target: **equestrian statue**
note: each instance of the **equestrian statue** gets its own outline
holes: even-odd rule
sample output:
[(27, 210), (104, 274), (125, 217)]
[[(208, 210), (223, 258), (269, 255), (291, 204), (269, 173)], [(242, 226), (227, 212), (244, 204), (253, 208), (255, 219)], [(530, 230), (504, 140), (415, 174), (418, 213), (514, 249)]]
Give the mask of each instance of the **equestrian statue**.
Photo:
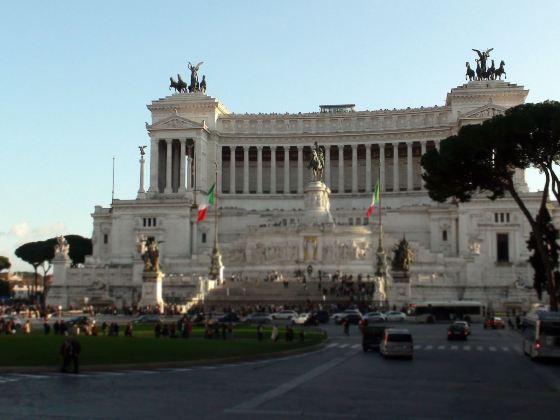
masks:
[(308, 169), (311, 169), (313, 174), (312, 181), (322, 181), (324, 168), (325, 167), (324, 154), (322, 147), (318, 146), (318, 142), (315, 142), (311, 152), (311, 158), (308, 164)]

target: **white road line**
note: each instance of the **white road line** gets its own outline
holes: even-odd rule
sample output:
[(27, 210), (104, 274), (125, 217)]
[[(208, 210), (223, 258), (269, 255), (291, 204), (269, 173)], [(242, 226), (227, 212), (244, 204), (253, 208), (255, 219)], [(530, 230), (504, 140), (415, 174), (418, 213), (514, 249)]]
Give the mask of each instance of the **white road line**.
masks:
[(360, 345), (358, 344), (353, 345), (351, 347), (352, 349), (356, 349), (360, 347)]
[(11, 378), (0, 378), (0, 383), (6, 383), (13, 382), (17, 381), (17, 379)]
[(422, 346), (417, 344), (415, 346), (414, 344), (414, 349), (417, 350), (422, 348)]
[(477, 346), (477, 351), (483, 351), (483, 347), (481, 346)]
[(469, 345), (465, 345), (464, 347), (463, 345), (463, 350), (465, 351), (469, 351), (471, 350), (471, 346)]
[(496, 347), (492, 346), (489, 346), (489, 350), (492, 352), (495, 352), (496, 351)]
[(216, 369), (216, 366), (199, 366), (200, 369), (210, 370), (211, 369)]
[(502, 350), (505, 352), (509, 352), (509, 348), (506, 346), (502, 346)]
[(43, 375), (29, 374), (17, 373), (15, 373), (13, 374), (10, 375), (12, 376), (24, 378), (37, 379), (46, 379), (50, 377), (51, 376)]
[(327, 348), (330, 348), (338, 346), (338, 343), (329, 343), (331, 344), (327, 345)]
[(436, 348), (438, 348), (438, 350), (443, 350), (447, 347), (444, 345), (440, 345)]
[(106, 371), (108, 372), (106, 372), (103, 371), (99, 372), (90, 372), (90, 375), (97, 376), (122, 376), (126, 374), (122, 372)]
[(434, 349), (433, 348), (433, 346), (431, 345), (426, 345), (425, 349), (428, 350)]
[(160, 373), (154, 370), (122, 370), (124, 371), (119, 371), (128, 374), (151, 374)]
[(298, 376), (287, 382), (269, 391), (259, 395), (234, 407), (230, 410), (226, 410), (224, 411), (251, 410), (268, 401), (287, 393), (305, 383), (321, 375), (347, 359), (346, 357), (337, 357), (329, 362), (319, 366), (302, 375)]
[(339, 348), (344, 348), (348, 347), (349, 344), (341, 344), (340, 343)]
[(457, 345), (453, 345), (449, 348), (452, 348), (450, 349), (454, 351), (458, 350), (458, 346)]

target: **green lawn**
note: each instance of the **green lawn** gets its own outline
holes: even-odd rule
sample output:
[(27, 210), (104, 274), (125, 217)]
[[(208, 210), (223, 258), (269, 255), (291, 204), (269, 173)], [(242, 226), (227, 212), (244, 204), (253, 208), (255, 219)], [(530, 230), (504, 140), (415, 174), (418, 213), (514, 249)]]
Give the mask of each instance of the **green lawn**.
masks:
[[(320, 331), (306, 330), (305, 341), (300, 342), (298, 338), (299, 329), (295, 329), (296, 335), (294, 342), (287, 342), (280, 327), (280, 339), (276, 342), (270, 341), (270, 328), (265, 330), (263, 342), (256, 340), (256, 327), (240, 326), (236, 327), (233, 339), (204, 339), (202, 328), (194, 328), (193, 333), (189, 339), (177, 338), (155, 338), (151, 326), (136, 326), (132, 338), (123, 336), (124, 327), (120, 329), (120, 336), (116, 337), (98, 336), (94, 337), (81, 335), (78, 337), (81, 347), (80, 364), (85, 365), (130, 364), (207, 360), (237, 357), (249, 357), (302, 348), (320, 343), (326, 337)], [(45, 335), (35, 330), (32, 334), (0, 335), (0, 367), (5, 366), (56, 366), (60, 364), (59, 350), (64, 337), (51, 334)]]

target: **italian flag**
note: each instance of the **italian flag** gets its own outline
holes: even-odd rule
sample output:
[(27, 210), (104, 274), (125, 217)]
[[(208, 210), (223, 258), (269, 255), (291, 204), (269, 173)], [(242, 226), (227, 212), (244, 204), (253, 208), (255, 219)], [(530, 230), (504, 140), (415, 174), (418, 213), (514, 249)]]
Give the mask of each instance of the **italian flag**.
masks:
[(205, 218), (207, 213), (208, 207), (214, 205), (215, 201), (215, 185), (217, 184), (213, 184), (211, 188), (209, 190), (207, 194), (207, 198), (206, 203), (199, 208), (197, 218), (197, 223), (200, 222), (204, 221)]
[(371, 217), (374, 212), (375, 206), (378, 202), (379, 204), (380, 196), (380, 191), (379, 180), (378, 180), (375, 187), (371, 203), (367, 211), (367, 215), (368, 219), (371, 218)]

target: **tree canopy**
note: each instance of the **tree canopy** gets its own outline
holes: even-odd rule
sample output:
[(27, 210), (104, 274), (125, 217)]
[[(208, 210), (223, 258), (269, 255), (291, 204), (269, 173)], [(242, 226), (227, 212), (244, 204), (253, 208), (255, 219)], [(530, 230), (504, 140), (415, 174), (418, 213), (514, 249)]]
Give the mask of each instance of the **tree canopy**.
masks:
[[(560, 181), (554, 169), (560, 160), (560, 102), (547, 101), (539, 104), (525, 104), (507, 110), (505, 115), (496, 116), (480, 125), (471, 125), (461, 128), (458, 134), (444, 139), (440, 144), (440, 150), (431, 149), (423, 157), (421, 163), (425, 171), (423, 177), (431, 199), (441, 202), (453, 197), (462, 202), (468, 201), (476, 194), (487, 194), (489, 199), (497, 199), (508, 193), (520, 208), (531, 226), (533, 242), (531, 244), (541, 262), (535, 265), (535, 260), (531, 261), (540, 280), (535, 279), (535, 286), (543, 284), (543, 275), (549, 296), (551, 309), (558, 310), (558, 286), (555, 273), (557, 261), (551, 249), (551, 240), (554, 236), (550, 229), (554, 229), (550, 217), (546, 218), (548, 198), (548, 192), (551, 186), (558, 202), (560, 202)], [(531, 212), (517, 190), (514, 177), (516, 169), (525, 169), (532, 166), (539, 169), (545, 174), (538, 212), (539, 218)]]
[(10, 259), (4, 256), (0, 256), (0, 271), (9, 269), (11, 266), (11, 264)]

